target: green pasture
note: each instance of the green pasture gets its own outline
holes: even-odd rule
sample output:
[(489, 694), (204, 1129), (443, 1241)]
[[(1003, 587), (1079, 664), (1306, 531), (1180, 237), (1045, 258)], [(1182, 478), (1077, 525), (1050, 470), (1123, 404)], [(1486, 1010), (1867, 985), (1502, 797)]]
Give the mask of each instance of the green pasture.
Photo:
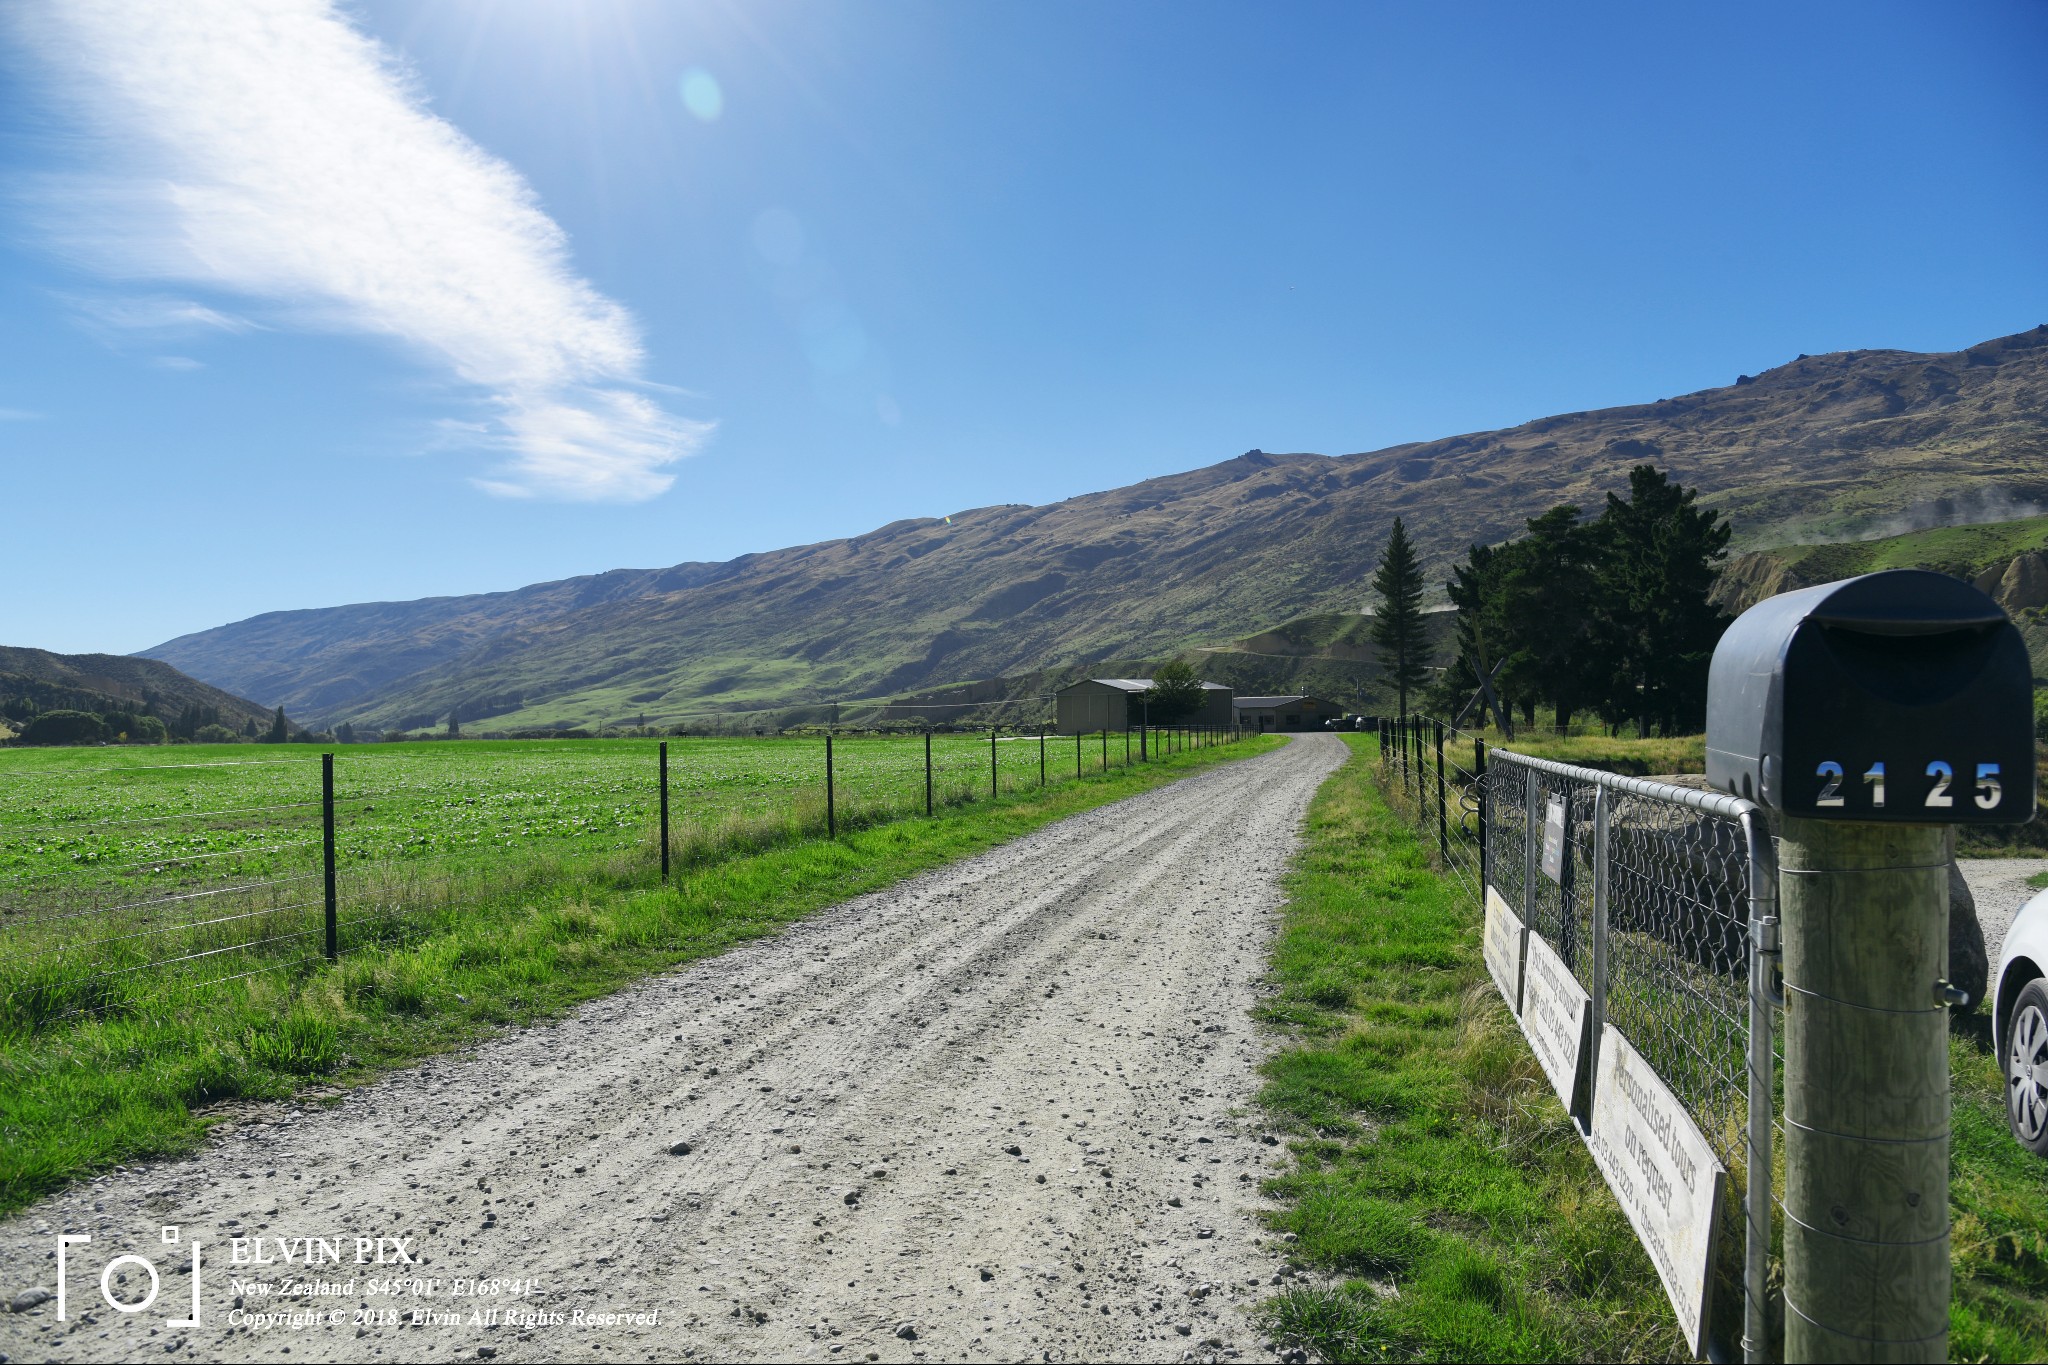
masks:
[[(306, 747), (225, 746), (0, 750), (0, 1027), (28, 1027), (172, 984), (196, 985), (315, 958), (325, 951), (321, 752)], [(646, 877), (659, 868), (660, 744), (652, 740), (431, 742), (341, 747), (334, 758), (338, 941), (342, 953), (388, 938), (406, 915), (537, 879)], [(831, 745), (831, 821), (827, 812), (827, 744), (823, 737), (669, 740), (670, 862), (682, 868), (732, 855), (924, 815), (928, 798), (925, 736), (836, 736)], [(935, 811), (1065, 784), (1137, 761), (1124, 736), (932, 735), (929, 802)]]

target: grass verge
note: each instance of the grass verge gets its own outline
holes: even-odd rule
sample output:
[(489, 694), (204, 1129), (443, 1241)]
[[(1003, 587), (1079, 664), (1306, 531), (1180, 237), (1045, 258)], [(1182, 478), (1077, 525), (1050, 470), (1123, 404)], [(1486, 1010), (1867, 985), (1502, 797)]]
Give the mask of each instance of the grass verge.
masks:
[(346, 1084), (481, 1039), (497, 1028), (553, 1016), (635, 980), (770, 933), (819, 909), (1000, 844), (1063, 817), (1115, 801), (1216, 764), (1264, 752), (1279, 741), (1255, 738), (1027, 793), (853, 831), (835, 841), (811, 840), (691, 863), (669, 888), (591, 867), (542, 867), (520, 884), (481, 882), (474, 897), (450, 887), (435, 909), (395, 915), (370, 927), (367, 946), (331, 966), (323, 963), (130, 1002), (121, 1010), (50, 1028), (0, 1034), (0, 1213), (11, 1212), (80, 1176), (123, 1162), (187, 1152), (204, 1137), (207, 1107), (234, 1099), (286, 1099), (313, 1083)]
[[(1384, 802), (1374, 782), (1370, 737), (1348, 737), (1356, 757), (1328, 781), (1310, 810), (1308, 843), (1289, 881), (1290, 901), (1273, 956), (1274, 991), (1262, 1013), (1291, 1039), (1268, 1064), (1261, 1102), (1293, 1138), (1294, 1169), (1268, 1186), (1285, 1201), (1273, 1226), (1294, 1236), (1297, 1262), (1336, 1278), (1325, 1286), (1296, 1288), (1267, 1301), (1261, 1311), (1275, 1339), (1331, 1360), (1659, 1360), (1688, 1358), (1654, 1270), (1482, 967), (1477, 909), (1433, 869), (1413, 833)], [(2006, 1135), (1997, 1069), (1985, 1040), (1960, 1020), (1952, 1038), (1953, 1360), (2048, 1359), (2048, 1217), (2042, 1212), (2043, 1167)]]
[(1291, 1249), (1298, 1262), (1338, 1280), (1279, 1294), (1260, 1310), (1275, 1339), (1328, 1360), (1484, 1360), (1681, 1359), (1686, 1357), (1653, 1269), (1482, 968), (1477, 917), (1455, 887), (1434, 873), (1416, 839), (1381, 798), (1371, 777), (1371, 737), (1348, 737), (1354, 759), (1328, 781), (1310, 808), (1307, 845), (1289, 880), (1289, 903), (1273, 955), (1274, 992), (1262, 1013), (1292, 1039), (1268, 1064), (1260, 1102), (1293, 1137), (1294, 1170), (1268, 1185), (1285, 1203), (1272, 1225), (1297, 1237)]

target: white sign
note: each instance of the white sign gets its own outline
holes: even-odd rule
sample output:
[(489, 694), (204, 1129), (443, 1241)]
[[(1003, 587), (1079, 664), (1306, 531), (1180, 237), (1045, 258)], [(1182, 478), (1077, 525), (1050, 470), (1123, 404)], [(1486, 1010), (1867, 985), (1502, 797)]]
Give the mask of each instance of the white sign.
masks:
[(1551, 796), (1548, 800), (1541, 856), (1541, 868), (1544, 874), (1555, 882), (1562, 882), (1564, 852), (1566, 807), (1563, 796)]
[(1562, 959), (1540, 934), (1528, 935), (1523, 983), (1522, 1029), (1541, 1065), (1567, 1109), (1576, 1113), (1576, 1097), (1587, 1045), (1591, 1000)]
[(1522, 985), (1524, 942), (1527, 936), (1523, 923), (1498, 892), (1489, 884), (1486, 888), (1486, 905), (1483, 935), (1483, 955), (1490, 974), (1512, 1012), (1519, 1017), (1522, 1010)]
[(1589, 1143), (1591, 1152), (1656, 1267), (1692, 1352), (1703, 1354), (1718, 1225), (1726, 1173), (1682, 1103), (1611, 1023), (1603, 1029)]

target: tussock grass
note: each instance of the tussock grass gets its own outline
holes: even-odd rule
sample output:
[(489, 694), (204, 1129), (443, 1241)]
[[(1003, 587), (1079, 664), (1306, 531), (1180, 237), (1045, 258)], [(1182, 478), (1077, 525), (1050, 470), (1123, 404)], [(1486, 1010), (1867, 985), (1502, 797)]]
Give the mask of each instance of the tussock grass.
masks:
[(1203, 768), (1266, 751), (1276, 740), (1256, 739), (989, 800), (945, 806), (934, 816), (861, 824), (857, 811), (836, 842), (819, 839), (804, 817), (744, 817), (681, 830), (674, 883), (659, 884), (656, 860), (643, 848), (434, 870), (403, 865), (371, 867), (352, 883), (342, 961), (301, 963), (213, 984), (128, 978), (82, 1014), (76, 997), (56, 992), (0, 1022), (0, 1213), (14, 1210), (82, 1175), (119, 1163), (189, 1151), (212, 1120), (204, 1108), (229, 1101), (288, 1099), (310, 1083), (346, 1086), (426, 1056), (475, 1043), (495, 1029), (553, 1016), (638, 979), (770, 933), (819, 909), (1004, 842), (1067, 815), (1121, 799)]

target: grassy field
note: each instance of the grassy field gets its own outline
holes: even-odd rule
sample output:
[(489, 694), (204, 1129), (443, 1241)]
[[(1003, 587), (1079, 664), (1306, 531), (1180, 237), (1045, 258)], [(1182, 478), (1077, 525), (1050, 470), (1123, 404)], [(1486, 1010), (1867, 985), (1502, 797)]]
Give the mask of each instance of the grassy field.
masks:
[[(17, 992), (0, 1024), (0, 1211), (18, 1208), (68, 1180), (118, 1162), (186, 1150), (202, 1135), (207, 1107), (243, 1097), (283, 1097), (321, 1077), (344, 1082), (472, 1041), (495, 1026), (541, 1018), (637, 978), (765, 933), (816, 909), (998, 843), (1061, 817), (1272, 746), (1272, 739), (1182, 753), (1148, 765), (1099, 771), (1100, 745), (1084, 753), (1085, 780), (1074, 780), (1070, 739), (1064, 778), (1038, 789), (1036, 742), (998, 747), (1000, 771), (1014, 774), (1000, 799), (940, 806), (936, 817), (857, 821), (835, 841), (818, 837), (802, 804), (801, 747), (756, 746), (768, 776), (742, 772), (750, 790), (780, 786), (786, 798), (756, 818), (737, 802), (701, 815), (695, 843), (680, 835), (675, 883), (661, 886), (652, 827), (632, 816), (624, 790), (605, 795), (601, 783), (626, 784), (637, 763), (633, 748), (577, 755), (591, 781), (582, 806), (558, 804), (555, 844), (520, 845), (515, 858), (488, 824), (448, 857), (368, 863), (350, 898), (342, 960), (333, 965), (291, 941), (260, 940), (215, 977), (159, 971), (96, 978), (57, 1002)], [(13, 983), (23, 986), (22, 952), (73, 943), (60, 935), (101, 915), (56, 919), (46, 912), (0, 919)], [(183, 814), (217, 805), (217, 788), (181, 789), (162, 772), (121, 810)], [(465, 745), (444, 745), (417, 770), (444, 807), (483, 793), (456, 785)], [(519, 746), (479, 747), (476, 762), (525, 768)], [(74, 794), (67, 813), (95, 832), (107, 821)], [(922, 809), (922, 741), (916, 743), (918, 810)], [(304, 762), (286, 752), (285, 771), (304, 773)], [(79, 775), (85, 767), (77, 753), (59, 756)], [(47, 817), (55, 803), (46, 796), (32, 804)], [(988, 742), (977, 749), (985, 785)], [(80, 864), (83, 878), (108, 869)], [(234, 781), (277, 781), (241, 773)]]
[[(190, 985), (320, 953), (324, 945), (320, 753), (305, 747), (233, 746), (0, 750), (0, 1029), (110, 1004), (173, 979)], [(462, 893), (590, 868), (614, 875), (658, 867), (658, 751), (654, 740), (422, 743), (345, 747), (335, 754), (335, 804), (341, 949), (390, 936), (394, 918)], [(683, 865), (814, 837), (827, 829), (825, 741), (815, 738), (670, 740), (671, 856)], [(1124, 738), (1071, 737), (936, 735), (931, 746), (934, 809), (1055, 785), (1126, 761)], [(832, 746), (836, 826), (846, 832), (925, 812), (925, 747), (922, 736), (839, 737)]]
[[(1358, 757), (1327, 784), (1310, 812), (1308, 845), (1293, 874), (1266, 1016), (1288, 1039), (1269, 1066), (1261, 1103), (1294, 1134), (1295, 1169), (1271, 1186), (1286, 1202), (1274, 1225), (1296, 1235), (1295, 1257), (1331, 1281), (1275, 1296), (1263, 1309), (1272, 1333), (1330, 1360), (1658, 1360), (1687, 1358), (1654, 1271), (1482, 967), (1476, 909), (1468, 892), (1433, 871), (1424, 849), (1376, 789), (1377, 748), (1371, 737), (1348, 737)], [(1951, 1347), (1953, 1360), (2037, 1360), (2048, 1356), (2048, 1216), (2041, 1205), (2044, 1169), (2005, 1135), (1997, 1071), (1977, 1023), (1959, 1022), (1952, 1043), (1955, 1105), (1952, 1190), (1955, 1284)]]

